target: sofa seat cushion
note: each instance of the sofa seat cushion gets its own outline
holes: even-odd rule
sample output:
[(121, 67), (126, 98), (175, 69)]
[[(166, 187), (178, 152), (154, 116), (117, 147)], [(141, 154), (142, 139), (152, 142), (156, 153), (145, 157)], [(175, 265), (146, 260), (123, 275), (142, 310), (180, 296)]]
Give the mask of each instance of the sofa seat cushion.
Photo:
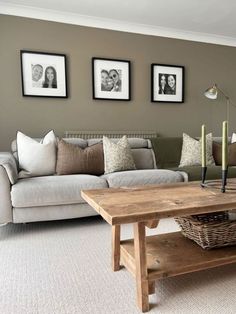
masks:
[[(173, 170), (178, 170), (187, 173), (188, 177), (188, 181), (200, 181), (201, 179), (201, 166), (185, 166), (187, 167), (175, 168), (170, 169)], [(206, 180), (212, 180), (221, 179), (222, 175), (222, 167), (220, 166), (209, 166), (207, 167)], [(236, 167), (229, 167), (228, 170), (228, 178), (235, 178), (236, 176)]]
[(89, 175), (84, 175), (80, 174), (78, 175), (52, 176), (40, 177), (28, 178), (19, 180), (14, 186), (13, 184), (11, 194), (13, 208), (14, 207), (29, 207), (42, 206), (53, 205), (72, 204), (85, 203), (80, 194), (82, 189), (87, 189), (108, 188), (106, 180), (100, 177)]
[(118, 172), (103, 175), (102, 178), (106, 179), (108, 183), (109, 187), (133, 186), (141, 185), (154, 184), (169, 183), (176, 182), (180, 182), (185, 181), (183, 177), (180, 173), (169, 170), (159, 169), (148, 169), (146, 170), (137, 170)]

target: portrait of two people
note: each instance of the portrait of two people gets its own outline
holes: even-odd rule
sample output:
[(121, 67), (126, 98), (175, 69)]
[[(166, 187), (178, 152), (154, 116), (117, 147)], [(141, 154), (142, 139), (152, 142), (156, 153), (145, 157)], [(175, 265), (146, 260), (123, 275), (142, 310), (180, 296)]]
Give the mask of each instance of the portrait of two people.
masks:
[(112, 69), (108, 70), (103, 69), (102, 71), (101, 69), (101, 91), (108, 91), (121, 92), (122, 83), (121, 80), (121, 70)]
[(158, 93), (160, 94), (169, 95), (176, 95), (176, 75), (174, 74), (169, 74), (159, 73), (159, 89)]
[(56, 70), (54, 66), (49, 66), (45, 67), (45, 71), (41, 64), (33, 64), (31, 65), (32, 75), (32, 87), (45, 88), (57, 88), (57, 74)]

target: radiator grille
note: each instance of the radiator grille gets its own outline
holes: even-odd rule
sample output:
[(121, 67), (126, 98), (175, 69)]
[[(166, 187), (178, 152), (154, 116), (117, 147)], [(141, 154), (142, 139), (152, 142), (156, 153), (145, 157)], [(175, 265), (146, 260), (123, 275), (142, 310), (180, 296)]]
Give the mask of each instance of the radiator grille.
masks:
[(129, 138), (144, 138), (144, 139), (157, 137), (158, 136), (156, 131), (65, 131), (65, 137), (68, 138), (80, 138), (87, 139), (96, 138), (100, 138), (104, 136), (111, 138), (120, 138), (124, 136), (125, 134)]

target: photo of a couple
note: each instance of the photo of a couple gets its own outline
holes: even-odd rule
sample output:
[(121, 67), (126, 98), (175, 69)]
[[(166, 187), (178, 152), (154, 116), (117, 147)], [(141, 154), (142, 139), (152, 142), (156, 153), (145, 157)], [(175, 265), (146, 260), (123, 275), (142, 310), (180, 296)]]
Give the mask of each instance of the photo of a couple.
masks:
[(122, 70), (118, 69), (109, 69), (111, 70), (102, 69), (101, 72), (101, 91), (120, 92), (122, 91), (122, 83), (121, 78), (122, 74)]
[(158, 92), (159, 94), (170, 95), (176, 95), (176, 75), (174, 74), (169, 74), (159, 73), (159, 88)]
[(43, 66), (40, 64), (31, 64), (32, 74), (32, 87), (43, 88), (57, 88), (57, 73), (55, 67), (56, 66), (49, 66), (45, 67), (45, 72)]

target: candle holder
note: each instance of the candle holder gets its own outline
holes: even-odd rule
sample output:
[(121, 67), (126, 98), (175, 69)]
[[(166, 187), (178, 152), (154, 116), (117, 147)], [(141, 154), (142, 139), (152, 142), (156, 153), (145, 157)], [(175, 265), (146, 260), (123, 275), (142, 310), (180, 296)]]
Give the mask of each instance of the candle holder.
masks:
[[(226, 170), (222, 170), (222, 175), (221, 184), (221, 188), (218, 184), (216, 185), (217, 180), (213, 180), (208, 182), (206, 182), (206, 179), (207, 167), (202, 167), (201, 170), (201, 182), (200, 184), (202, 188), (211, 187), (216, 187), (220, 188), (222, 193), (225, 193), (226, 191), (227, 182), (228, 172), (228, 166)], [(235, 188), (230, 188), (230, 190), (235, 190)]]
[(227, 181), (228, 168), (227, 166), (226, 170), (222, 170), (222, 187), (221, 189), (222, 193), (225, 193), (226, 189)]
[(202, 167), (201, 170), (201, 178), (202, 176), (201, 182), (201, 186), (204, 187), (205, 187), (205, 181), (206, 177), (207, 167)]

